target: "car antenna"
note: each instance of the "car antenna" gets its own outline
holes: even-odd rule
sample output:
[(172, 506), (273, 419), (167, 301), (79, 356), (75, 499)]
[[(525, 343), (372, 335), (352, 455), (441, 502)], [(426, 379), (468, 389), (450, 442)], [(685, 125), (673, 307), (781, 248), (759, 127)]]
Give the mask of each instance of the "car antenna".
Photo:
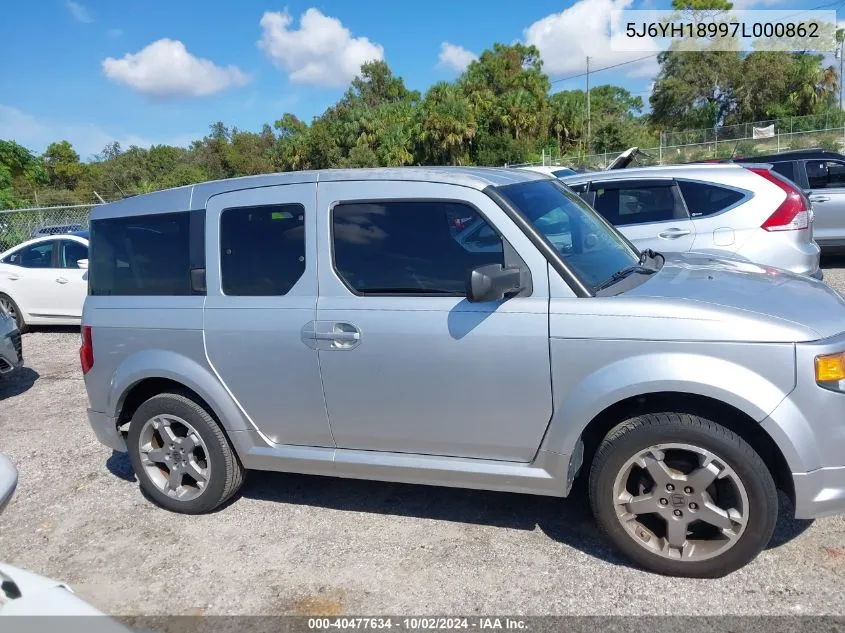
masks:
[(734, 147), (730, 156), (729, 160), (733, 160), (735, 157), (736, 153), (740, 140), (741, 139), (737, 139), (734, 145)]

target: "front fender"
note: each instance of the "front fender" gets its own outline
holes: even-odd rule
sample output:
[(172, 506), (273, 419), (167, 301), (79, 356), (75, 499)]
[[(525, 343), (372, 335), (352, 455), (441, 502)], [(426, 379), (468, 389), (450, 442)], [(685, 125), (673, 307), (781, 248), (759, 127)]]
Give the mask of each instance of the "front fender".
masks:
[[(691, 343), (660, 344), (673, 350), (664, 352), (647, 352), (648, 343), (633, 341), (591, 341), (574, 345), (568, 340), (552, 340), (552, 367), (555, 410), (542, 449), (572, 456), (585, 427), (605, 409), (627, 398), (661, 392), (687, 393), (708, 397), (733, 406), (759, 422), (766, 418), (795, 387), (794, 347), (783, 345), (757, 345), (752, 355), (741, 346), (712, 343), (706, 345)], [(707, 348), (731, 350), (730, 358), (721, 358), (704, 352)], [(589, 370), (583, 373), (573, 373), (572, 358)], [(640, 347), (640, 353), (629, 354), (635, 347)]]
[(151, 349), (138, 352), (127, 357), (115, 370), (110, 381), (107, 399), (107, 413), (117, 419), (126, 396), (130, 389), (141, 381), (148, 378), (160, 378), (169, 379), (181, 384), (195, 392), (207, 403), (227, 431), (239, 431), (253, 429), (235, 402), (208, 366), (171, 350), (161, 349)]

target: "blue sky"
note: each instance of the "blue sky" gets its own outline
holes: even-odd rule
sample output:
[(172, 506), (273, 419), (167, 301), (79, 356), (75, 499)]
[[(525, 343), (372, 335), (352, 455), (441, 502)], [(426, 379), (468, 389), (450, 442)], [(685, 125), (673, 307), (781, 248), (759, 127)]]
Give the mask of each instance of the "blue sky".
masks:
[[(270, 0), (40, 0), (7, 4), (3, 10), (6, 25), (0, 51), (0, 138), (11, 138), (40, 153), (51, 140), (68, 139), (86, 159), (112, 140), (127, 144), (184, 143), (204, 135), (215, 120), (253, 131), (289, 111), (308, 121), (338, 99), (360, 60), (382, 56), (410, 87), (423, 91), (437, 80), (454, 79), (463, 65), (495, 41), (537, 43), (552, 80), (583, 73), (584, 57), (590, 53), (594, 69), (642, 57), (643, 53), (610, 52), (606, 24), (610, 9), (664, 7), (665, 0), (582, 0), (566, 2), (547, 0), (427, 0), (423, 2), (390, 2), (383, 0), (290, 1), (279, 5)], [(592, 85), (613, 82), (646, 98), (658, 66), (652, 58), (593, 75)], [(742, 8), (810, 8), (823, 0), (741, 0)], [(554, 89), (583, 87), (584, 77), (555, 83)]]

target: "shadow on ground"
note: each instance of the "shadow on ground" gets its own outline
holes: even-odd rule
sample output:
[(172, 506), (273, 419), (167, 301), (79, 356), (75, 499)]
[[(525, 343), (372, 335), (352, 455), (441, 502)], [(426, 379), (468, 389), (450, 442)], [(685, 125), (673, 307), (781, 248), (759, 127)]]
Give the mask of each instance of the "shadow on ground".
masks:
[(0, 401), (22, 394), (31, 388), (40, 376), (37, 372), (30, 368), (26, 367), (22, 367), (0, 378)]
[(134, 472), (128, 453), (113, 451), (112, 455), (106, 460), (106, 468), (114, 475), (120, 479), (130, 482), (137, 482)]
[[(239, 495), (249, 498), (359, 512), (368, 512), (528, 530), (538, 527), (549, 537), (597, 558), (615, 564), (630, 566), (629, 561), (620, 555), (599, 533), (590, 508), (583, 485), (576, 486), (571, 495), (565, 499), (508, 493), (302, 475), (252, 471)], [(779, 516), (775, 531), (767, 549), (780, 547), (798, 536), (811, 526), (812, 521), (792, 519), (792, 503), (782, 494)]]
[[(536, 526), (551, 538), (597, 558), (614, 564), (630, 566), (629, 561), (623, 557), (599, 534), (582, 486), (577, 486), (572, 495), (565, 499), (506, 493), (293, 474), (250, 471), (241, 492), (229, 503), (236, 503), (239, 497), (338, 510), (430, 519), (524, 530), (534, 530)], [(792, 507), (785, 495), (781, 495), (781, 507), (776, 528), (768, 549), (776, 548), (787, 543), (805, 531), (813, 522), (791, 519)], [(107, 462), (107, 468), (118, 477), (127, 481), (136, 481), (127, 454), (114, 452)]]
[(832, 255), (828, 254), (821, 257), (820, 266), (823, 269), (836, 268), (845, 268), (845, 254), (838, 254)]
[(38, 326), (32, 326), (30, 330), (31, 333), (37, 333), (41, 332), (46, 333), (59, 333), (80, 334), (81, 330), (81, 325), (40, 325)]

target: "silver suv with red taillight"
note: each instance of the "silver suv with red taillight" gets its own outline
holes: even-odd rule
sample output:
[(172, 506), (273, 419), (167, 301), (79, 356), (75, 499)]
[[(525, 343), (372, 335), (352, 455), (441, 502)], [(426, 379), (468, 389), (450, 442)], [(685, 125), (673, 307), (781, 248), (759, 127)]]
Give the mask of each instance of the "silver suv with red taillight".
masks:
[(819, 265), (820, 249), (813, 239), (812, 212), (809, 200), (796, 184), (775, 172), (766, 164), (694, 164), (650, 167), (580, 174), (562, 179), (640, 249), (652, 249), (658, 252), (698, 252), (735, 255), (755, 263), (767, 265), (818, 278), (823, 277)]

